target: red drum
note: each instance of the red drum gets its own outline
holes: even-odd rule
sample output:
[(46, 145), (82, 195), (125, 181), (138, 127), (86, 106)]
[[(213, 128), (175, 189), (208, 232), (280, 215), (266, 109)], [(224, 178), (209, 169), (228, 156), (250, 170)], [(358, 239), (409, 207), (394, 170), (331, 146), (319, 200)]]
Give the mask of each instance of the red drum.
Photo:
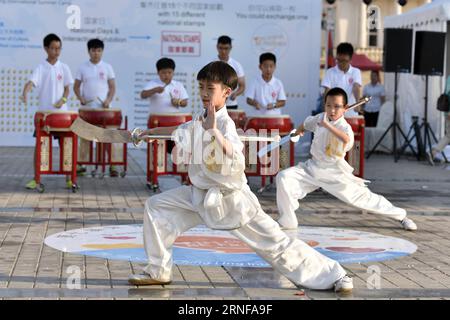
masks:
[(244, 110), (231, 109), (227, 110), (227, 111), (232, 120), (235, 122), (236, 126), (236, 128), (239, 128), (244, 129), (247, 118)]
[(192, 115), (188, 113), (158, 113), (154, 114), (151, 114), (148, 119), (148, 128), (163, 127), (177, 126), (186, 122), (192, 120)]
[(352, 149), (348, 152), (345, 158), (348, 163), (354, 168), (354, 175), (363, 178), (364, 174), (364, 139), (365, 125), (365, 121), (363, 116), (355, 116), (357, 117), (344, 118), (351, 126), (354, 133), (354, 145)]
[(52, 131), (53, 132), (65, 132), (69, 131), (72, 124), (78, 116), (78, 113), (73, 111), (62, 111), (57, 110), (53, 111), (37, 111), (34, 118), (36, 130), (39, 125), (41, 130), (48, 132)]
[(351, 125), (353, 132), (357, 133), (360, 132), (361, 128), (364, 127), (365, 127), (365, 120), (363, 116), (355, 116), (357, 117), (353, 117), (345, 118), (346, 121)]
[(79, 115), (82, 119), (91, 124), (102, 127), (107, 128), (119, 128), (122, 122), (122, 114), (120, 109), (106, 108), (79, 108)]
[(293, 124), (291, 120), (289, 115), (261, 115), (259, 116), (249, 117), (247, 121), (245, 126), (245, 130), (252, 129), (256, 130), (257, 132), (261, 129), (265, 129), (269, 131), (273, 128), (273, 130), (278, 129), (280, 135), (285, 135), (290, 133), (293, 128)]

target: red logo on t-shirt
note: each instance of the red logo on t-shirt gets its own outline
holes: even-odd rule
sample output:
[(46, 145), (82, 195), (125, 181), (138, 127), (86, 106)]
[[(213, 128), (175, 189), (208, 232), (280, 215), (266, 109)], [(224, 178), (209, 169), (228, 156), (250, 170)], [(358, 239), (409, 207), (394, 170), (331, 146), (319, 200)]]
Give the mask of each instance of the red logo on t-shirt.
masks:
[(349, 78), (349, 80), (348, 80), (350, 85), (353, 84), (353, 80), (354, 82), (353, 78)]
[(60, 81), (63, 79), (62, 75), (60, 74), (57, 75), (57, 80)]
[(273, 92), (272, 93), (272, 98), (276, 98), (277, 94), (275, 91)]
[(104, 72), (100, 72), (99, 75), (100, 79), (102, 79), (102, 81), (105, 77), (105, 76)]

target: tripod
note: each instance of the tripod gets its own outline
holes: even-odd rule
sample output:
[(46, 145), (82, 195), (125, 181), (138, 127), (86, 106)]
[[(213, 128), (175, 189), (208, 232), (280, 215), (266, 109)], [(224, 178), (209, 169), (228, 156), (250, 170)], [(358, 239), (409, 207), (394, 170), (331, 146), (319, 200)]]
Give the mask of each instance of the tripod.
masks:
[[(399, 153), (400, 155), (403, 154), (409, 142), (410, 144), (414, 139), (415, 138), (416, 140), (418, 153), (416, 154), (417, 160), (420, 160), (420, 156), (419, 152), (423, 149), (423, 143), (421, 137), (420, 130), (422, 126), (419, 126), (418, 121), (419, 117), (417, 116), (412, 116), (412, 123), (409, 129), (407, 136), (407, 140), (403, 146), (402, 147)], [(413, 134), (411, 138), (409, 138), (409, 137), (412, 132)]]
[[(424, 140), (423, 149), (419, 150), (421, 158), (425, 157), (426, 151), (427, 151), (427, 147), (428, 145), (428, 149), (431, 153), (432, 148), (432, 144), (431, 137), (433, 137), (435, 143), (439, 142), (438, 141), (435, 134), (432, 129), (428, 121), (427, 113), (428, 109), (428, 77), (429, 75), (427, 73), (425, 80), (425, 99), (424, 97), (425, 102), (424, 115), (423, 122), (420, 127), (420, 128), (424, 127)], [(448, 162), (448, 160), (445, 155), (446, 154), (442, 152), (442, 154), (446, 162)]]
[(397, 97), (398, 73), (398, 69), (395, 73), (395, 77), (394, 98), (394, 114), (393, 121), (386, 130), (366, 157), (367, 160), (376, 149), (381, 142), (384, 138), (390, 131), (392, 128), (393, 138), (393, 149), (392, 147), (394, 157), (394, 161), (397, 162), (400, 156), (397, 153), (397, 130), (399, 131), (405, 140), (405, 144), (407, 144), (415, 155), (416, 154), (413, 148), (402, 130), (397, 122)]

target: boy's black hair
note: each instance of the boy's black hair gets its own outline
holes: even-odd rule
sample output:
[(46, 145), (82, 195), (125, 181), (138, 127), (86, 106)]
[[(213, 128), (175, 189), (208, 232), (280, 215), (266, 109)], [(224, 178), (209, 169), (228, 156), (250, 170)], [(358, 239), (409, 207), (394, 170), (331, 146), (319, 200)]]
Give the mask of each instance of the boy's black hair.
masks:
[(276, 64), (276, 57), (273, 53), (267, 52), (260, 55), (259, 60), (260, 64), (261, 64), (265, 61), (269, 60), (272, 61)]
[(354, 49), (351, 43), (345, 42), (338, 44), (336, 51), (337, 49), (337, 54), (345, 54), (350, 56), (350, 59), (353, 55), (354, 51)]
[(43, 42), (43, 46), (48, 48), (50, 46), (51, 42), (55, 41), (58, 42), (62, 43), (61, 39), (55, 34), (51, 33), (44, 37)]
[(335, 87), (331, 89), (326, 93), (324, 101), (326, 102), (327, 97), (330, 96), (342, 96), (344, 100), (344, 105), (347, 105), (348, 103), (348, 98), (346, 93), (343, 89), (338, 87)]
[(223, 35), (218, 38), (217, 44), (225, 44), (225, 45), (229, 44), (231, 47), (232, 43), (232, 40), (229, 36)]
[(236, 89), (238, 82), (238, 77), (235, 70), (231, 66), (224, 62), (220, 61), (215, 61), (210, 63), (205, 66), (198, 72), (197, 79), (198, 81), (203, 80), (214, 82), (219, 82), (224, 85), (234, 90)]
[(157, 61), (156, 66), (158, 72), (163, 69), (170, 69), (175, 70), (176, 65), (175, 64), (174, 60), (173, 60), (169, 58), (162, 58)]
[(92, 39), (87, 42), (87, 44), (88, 50), (93, 49), (97, 49), (99, 48), (104, 49), (104, 42), (102, 40), (98, 39)]

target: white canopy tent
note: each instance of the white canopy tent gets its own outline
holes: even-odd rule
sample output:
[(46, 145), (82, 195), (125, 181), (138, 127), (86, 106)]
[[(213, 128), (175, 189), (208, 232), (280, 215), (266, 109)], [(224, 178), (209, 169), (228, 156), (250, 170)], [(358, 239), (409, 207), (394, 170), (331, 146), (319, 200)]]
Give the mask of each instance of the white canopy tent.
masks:
[[(444, 115), (436, 109), (436, 102), (439, 95), (444, 91), (446, 78), (450, 75), (450, 11), (450, 0), (435, 0), (432, 2), (400, 15), (386, 17), (384, 23), (384, 28), (398, 28), (413, 29), (413, 38), (412, 67), (414, 63), (415, 31), (430, 31), (443, 32), (447, 33), (446, 42), (446, 51), (444, 57), (444, 76), (440, 77), (436, 76), (429, 76), (428, 80), (428, 121), (432, 128), (438, 139), (444, 134)], [(398, 96), (397, 105), (400, 124), (406, 135), (408, 129), (411, 124), (411, 116), (419, 116), (419, 124), (424, 116), (425, 104), (425, 76), (415, 75), (412, 73), (400, 73), (398, 76)], [(394, 73), (385, 73), (385, 80), (386, 92), (388, 100), (394, 101)]]

